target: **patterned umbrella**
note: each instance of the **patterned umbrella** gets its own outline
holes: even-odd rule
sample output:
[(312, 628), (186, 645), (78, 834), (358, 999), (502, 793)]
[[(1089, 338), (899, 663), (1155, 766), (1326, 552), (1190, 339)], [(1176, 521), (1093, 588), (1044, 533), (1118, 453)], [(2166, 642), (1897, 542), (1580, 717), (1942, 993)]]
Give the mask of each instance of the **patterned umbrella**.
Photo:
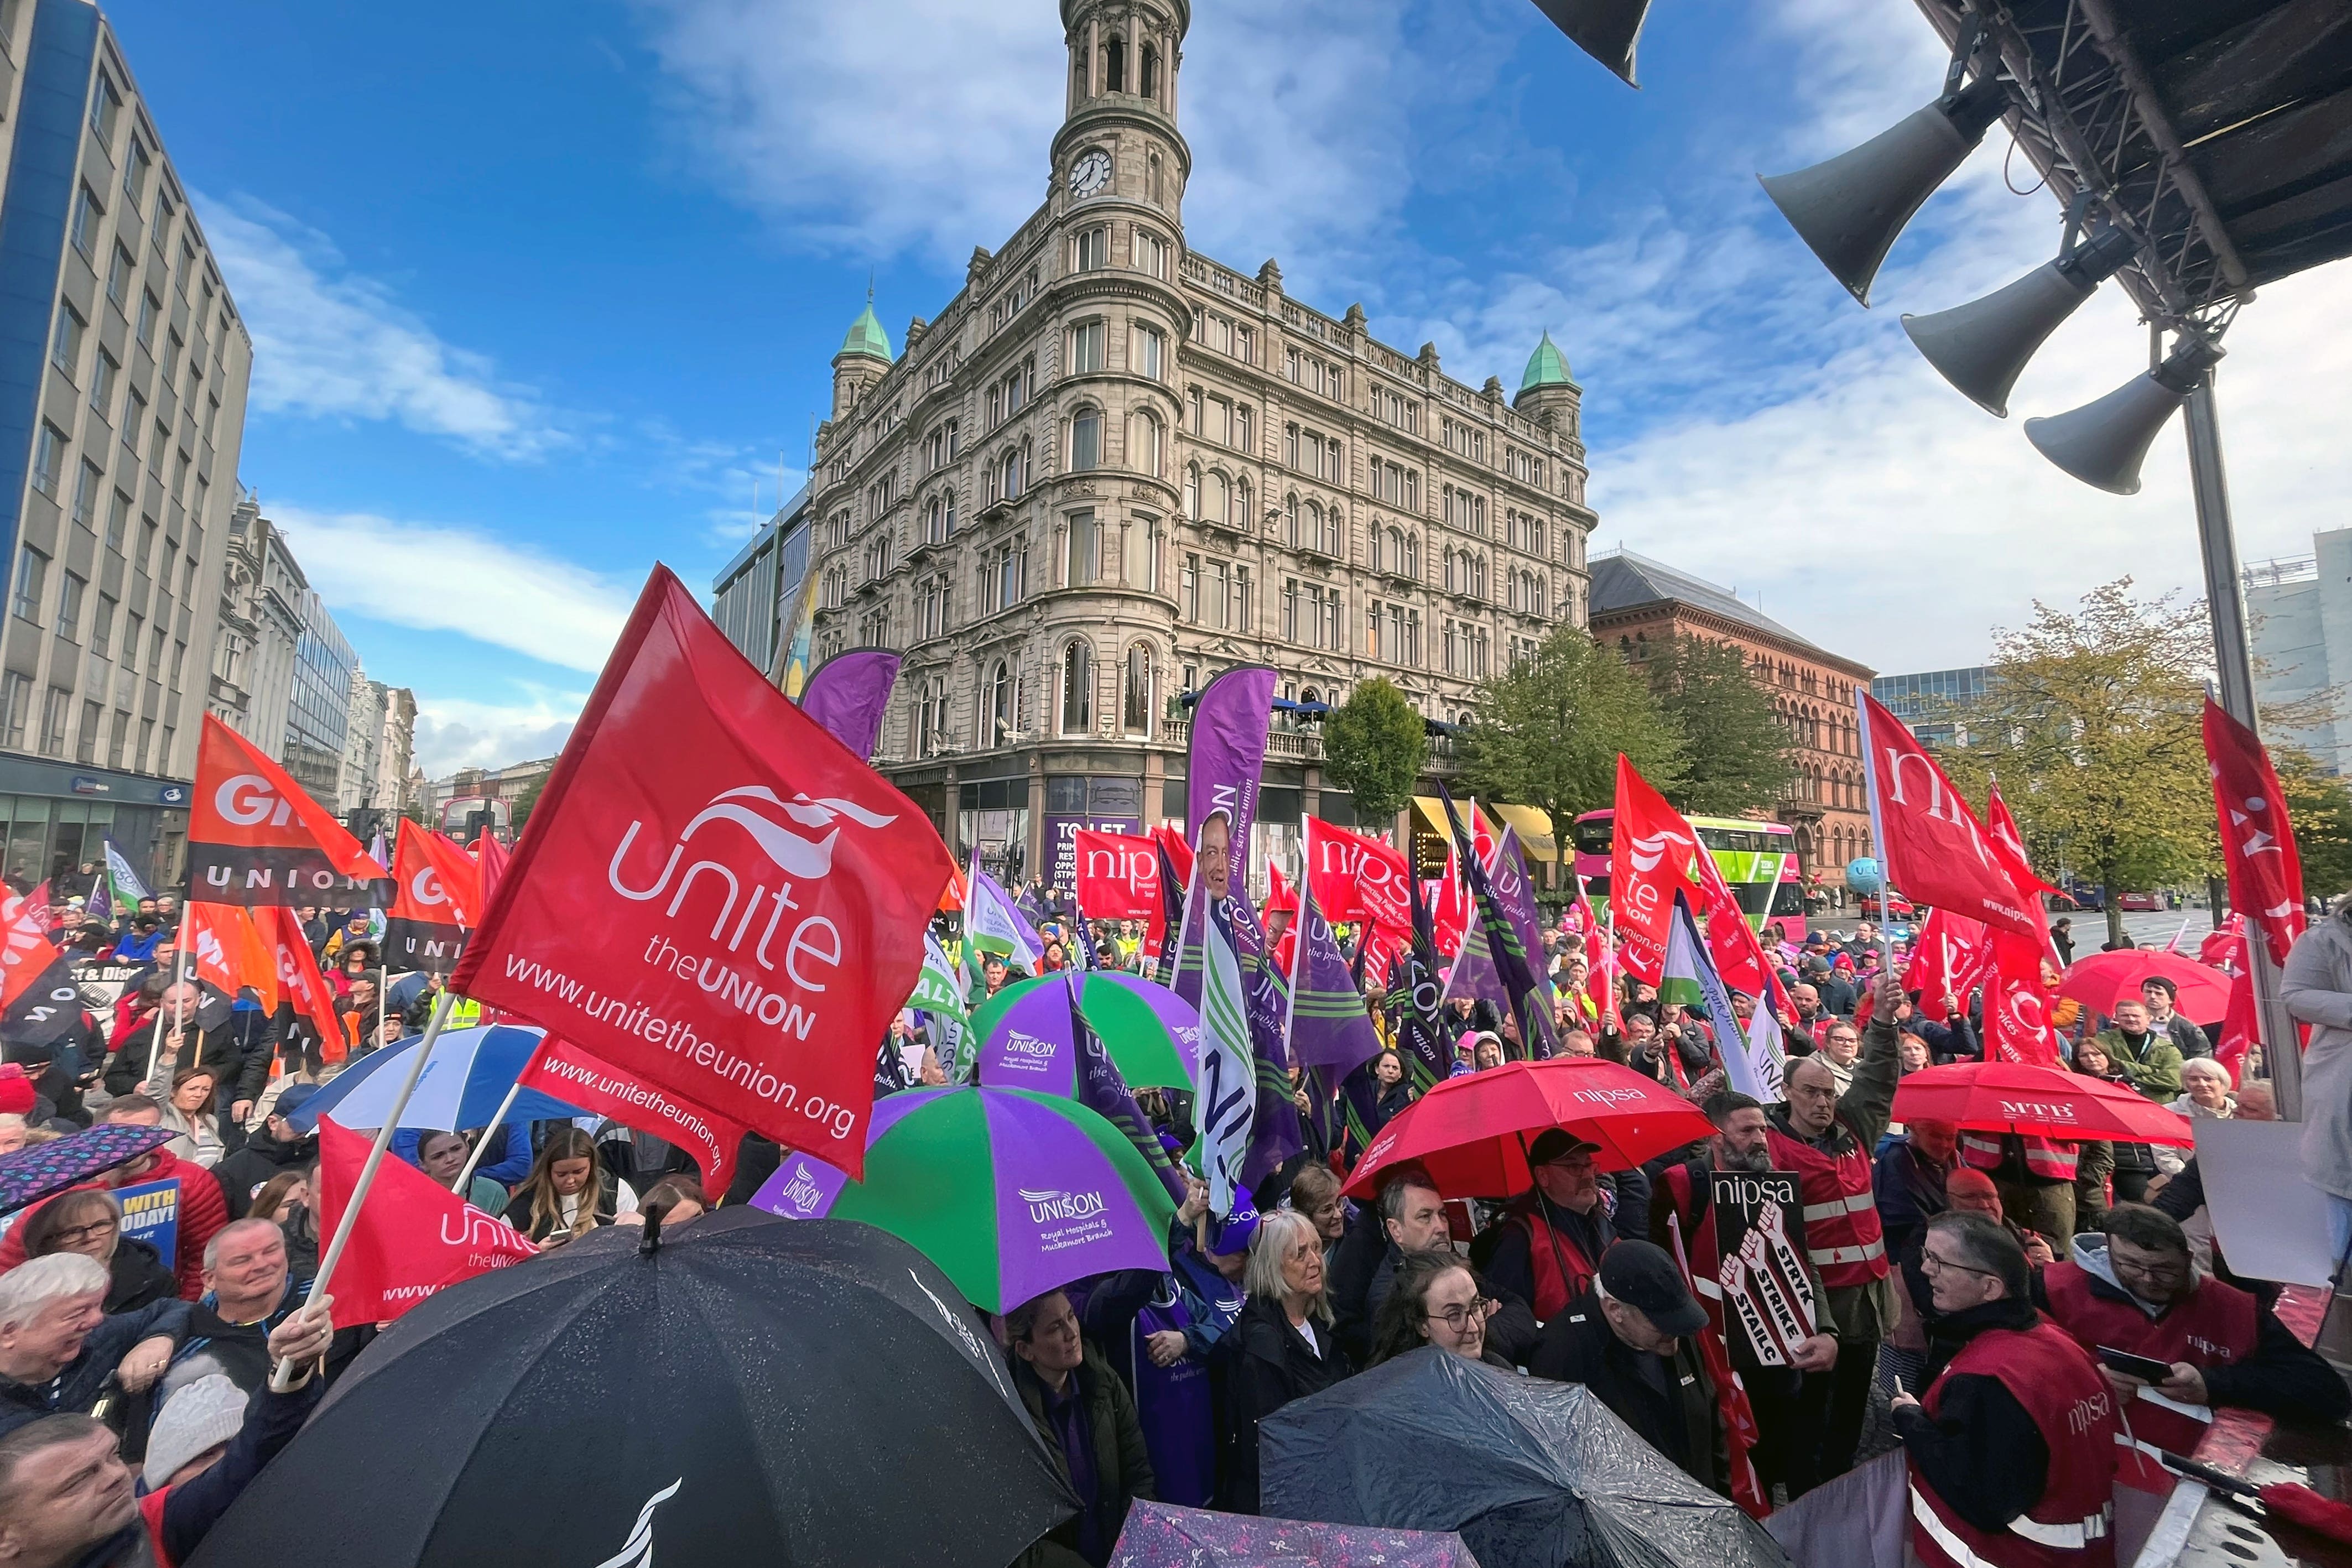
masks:
[(0, 1216), (4, 1216), (143, 1155), (170, 1142), (177, 1134), (164, 1127), (106, 1124), (45, 1144), (31, 1145), (0, 1158)]
[(1175, 1204), (1141, 1155), (1111, 1123), (1071, 1100), (1042, 1093), (983, 1086), (906, 1091), (877, 1102), (869, 1124), (865, 1180), (859, 1182), (803, 1151), (791, 1152), (751, 1202), (792, 1218), (830, 1218), (862, 1220), (902, 1238), (939, 1266), (970, 1301), (999, 1313), (1076, 1278), (1126, 1269), (1166, 1270), (1166, 1236)]
[(1128, 1088), (1160, 1086), (1191, 1090), (1197, 1073), (1200, 1021), (1197, 1011), (1167, 988), (1134, 977), (1099, 972), (1058, 974), (1005, 988), (975, 1015), (973, 1027), (979, 1037), (977, 1078), (982, 1084), (1074, 1095), (1078, 1056), (1073, 1007), (1103, 1043)]
[(1252, 1517), (1139, 1500), (1132, 1505), (1112, 1556), (1110, 1568), (1479, 1568), (1466, 1545), (1452, 1531), (1420, 1531)]

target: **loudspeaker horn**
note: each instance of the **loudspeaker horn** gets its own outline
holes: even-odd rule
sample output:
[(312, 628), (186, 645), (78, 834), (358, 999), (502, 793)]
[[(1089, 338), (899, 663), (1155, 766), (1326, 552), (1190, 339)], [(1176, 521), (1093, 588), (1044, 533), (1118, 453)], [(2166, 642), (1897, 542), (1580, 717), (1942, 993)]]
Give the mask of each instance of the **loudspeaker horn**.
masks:
[(2138, 470), (2155, 437), (2224, 350), (2203, 338), (2188, 337), (2155, 369), (2091, 403), (2059, 415), (2026, 420), (2023, 427), (2029, 441), (2060, 469), (2091, 486), (2116, 495), (2136, 495), (2142, 486)]
[(2133, 240), (2124, 230), (2109, 228), (2005, 287), (1973, 302), (1933, 314), (1902, 316), (1904, 329), (1923, 356), (1952, 386), (1993, 415), (2006, 418), (2008, 397), (2016, 381), (2046, 338), (2094, 293), (2101, 282), (2128, 263), (2137, 250)]
[(1650, 0), (1534, 0), (1538, 7), (1569, 39), (1631, 86), (1639, 87), (1634, 78), (1634, 56), (1639, 36), (1645, 19)]
[(1861, 146), (1818, 164), (1780, 176), (1758, 176), (1769, 196), (1823, 265), (1865, 307), (1875, 273), (1899, 234), (1921, 204), (1963, 161), (2006, 107), (2006, 94), (1998, 82), (1982, 77), (1953, 96), (1927, 106)]

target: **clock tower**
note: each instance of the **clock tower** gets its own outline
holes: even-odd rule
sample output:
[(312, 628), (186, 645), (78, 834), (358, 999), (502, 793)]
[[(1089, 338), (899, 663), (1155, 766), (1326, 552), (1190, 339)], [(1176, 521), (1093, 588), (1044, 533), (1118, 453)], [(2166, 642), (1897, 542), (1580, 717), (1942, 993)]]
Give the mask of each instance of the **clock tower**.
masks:
[(1150, 207), (1181, 230), (1181, 194), (1192, 167), (1191, 152), (1177, 126), (1177, 98), (1182, 40), (1190, 22), (1190, 0), (1060, 0), (1067, 48), (1066, 120), (1053, 144), (1054, 210), (1066, 216), (1074, 205), (1108, 199)]

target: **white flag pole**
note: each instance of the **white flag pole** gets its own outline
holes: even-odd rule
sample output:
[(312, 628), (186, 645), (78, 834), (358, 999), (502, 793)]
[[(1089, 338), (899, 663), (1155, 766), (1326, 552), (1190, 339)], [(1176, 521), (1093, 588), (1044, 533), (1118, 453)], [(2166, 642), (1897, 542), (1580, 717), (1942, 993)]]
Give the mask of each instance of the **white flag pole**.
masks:
[(518, 1079), (502, 1101), (480, 1140), (474, 1146), (461, 1172), (453, 1186), (453, 1190), (462, 1200), (467, 1199), (475, 1172), (483, 1158), (491, 1137), (501, 1127), (519, 1097), (522, 1086)]
[(1864, 759), (1867, 808), (1874, 857), (1879, 868), (1881, 915), (1879, 923), (1883, 966), (1888, 974), (1894, 973), (1895, 962), (1891, 932), (1891, 879), (1887, 841), (1884, 831), (1875, 759), (1866, 693), (1862, 684), (1854, 686), (1860, 744)]

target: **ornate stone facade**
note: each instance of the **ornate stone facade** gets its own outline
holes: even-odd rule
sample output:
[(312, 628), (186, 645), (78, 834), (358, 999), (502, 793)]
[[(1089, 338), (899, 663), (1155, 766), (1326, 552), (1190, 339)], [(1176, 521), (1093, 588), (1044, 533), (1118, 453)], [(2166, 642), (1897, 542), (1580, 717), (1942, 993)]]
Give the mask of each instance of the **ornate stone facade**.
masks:
[[(1061, 0), (1068, 52), (1066, 117), (1051, 147), (1046, 201), (998, 251), (975, 250), (964, 288), (932, 321), (912, 320), (898, 357), (869, 305), (836, 355), (833, 416), (819, 433), (810, 507), (819, 655), (862, 644), (902, 648), (908, 657), (879, 747), (883, 768), (932, 814), (960, 852), (978, 845), (1000, 871), (1053, 878), (1055, 843), (1084, 821), (1141, 826), (1181, 813), (1186, 695), (1234, 664), (1273, 664), (1282, 695), (1302, 704), (1339, 700), (1361, 678), (1388, 675), (1433, 720), (1458, 718), (1478, 677), (1586, 610), (1587, 474), (1576, 383), (1547, 337), (1515, 400), (1492, 377), (1479, 389), (1444, 376), (1433, 345), (1410, 356), (1373, 340), (1360, 306), (1334, 319), (1290, 300), (1273, 260), (1246, 277), (1186, 249), (1181, 204), (1193, 165), (1177, 115), (1187, 0)], [(1345, 798), (1321, 795), (1318, 736), (1285, 714), (1269, 756), (1265, 844), (1280, 845), (1303, 810), (1347, 819)]]

